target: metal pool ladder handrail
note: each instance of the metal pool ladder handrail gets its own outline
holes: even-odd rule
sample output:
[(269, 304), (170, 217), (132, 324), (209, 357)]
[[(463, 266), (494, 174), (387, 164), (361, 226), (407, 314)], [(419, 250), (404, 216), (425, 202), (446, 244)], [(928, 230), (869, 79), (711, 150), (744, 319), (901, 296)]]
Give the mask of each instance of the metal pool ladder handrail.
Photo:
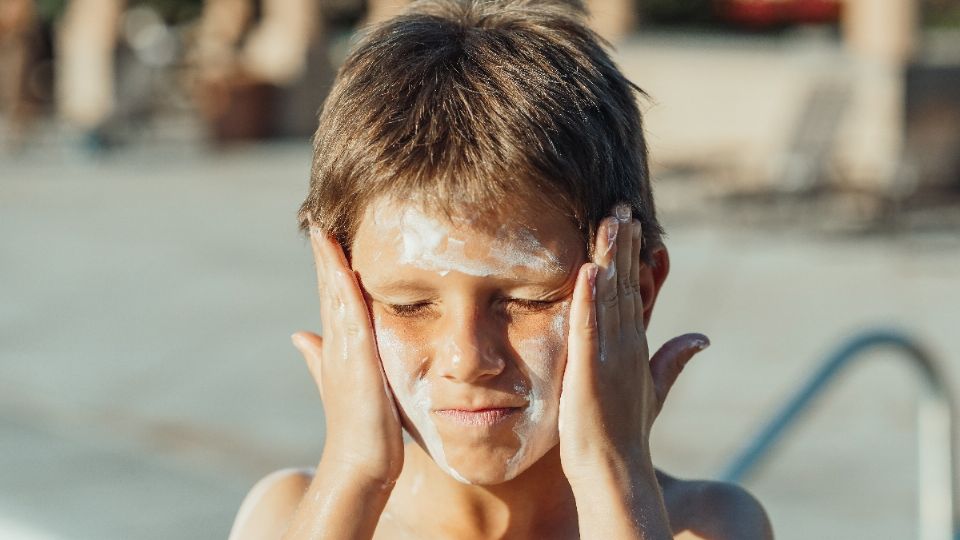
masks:
[(846, 342), (829, 356), (819, 369), (809, 380), (757, 433), (746, 447), (729, 462), (719, 477), (725, 481), (739, 483), (749, 477), (770, 454), (773, 448), (842, 369), (869, 350), (884, 347), (896, 348), (917, 372), (923, 383), (918, 409), (918, 470), (919, 540), (960, 540), (960, 532), (956, 528), (953, 450), (955, 422), (952, 396), (935, 363), (917, 343), (900, 331), (879, 329), (864, 332)]

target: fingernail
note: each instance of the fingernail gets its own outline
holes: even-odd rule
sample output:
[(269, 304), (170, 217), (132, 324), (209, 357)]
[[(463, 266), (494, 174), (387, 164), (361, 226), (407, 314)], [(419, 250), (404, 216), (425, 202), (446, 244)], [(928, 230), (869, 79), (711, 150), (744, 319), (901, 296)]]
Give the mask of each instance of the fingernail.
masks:
[(604, 254), (605, 257), (615, 247), (619, 228), (619, 222), (611, 220), (607, 224), (607, 245)]
[(631, 221), (631, 209), (630, 205), (624, 203), (620, 203), (615, 208), (615, 216), (620, 222), (625, 223)]

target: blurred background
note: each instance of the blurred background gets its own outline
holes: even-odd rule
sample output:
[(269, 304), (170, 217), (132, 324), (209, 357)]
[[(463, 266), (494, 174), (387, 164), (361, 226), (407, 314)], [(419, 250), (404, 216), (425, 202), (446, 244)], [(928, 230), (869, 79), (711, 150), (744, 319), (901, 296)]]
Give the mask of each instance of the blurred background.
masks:
[[(225, 539), (241, 499), (256, 479), (277, 468), (316, 464), (325, 434), (320, 400), (289, 334), (320, 327), (309, 247), (296, 231), (295, 211), (306, 192), (315, 114), (358, 28), (393, 15), (403, 2), (341, 0), (0, 0), (0, 539)], [(956, 344), (960, 307), (960, 0), (592, 0), (593, 25), (613, 43), (620, 67), (650, 95), (643, 103), (657, 197), (674, 263), (649, 332), (654, 347), (680, 332), (704, 331), (714, 342), (682, 375), (654, 431), (654, 462), (681, 478), (716, 478), (772, 414), (812, 376), (828, 353), (858, 333), (878, 326), (899, 329), (922, 345), (936, 365), (932, 381), (954, 389), (960, 381)], [(765, 503), (779, 538), (913, 538), (937, 528), (921, 519), (919, 473), (943, 485), (951, 471), (928, 465), (948, 451), (948, 435), (929, 448), (918, 446), (917, 410), (925, 388), (906, 356), (883, 349), (844, 369), (743, 483)], [(925, 496), (942, 514), (949, 520), (949, 502), (943, 493)]]

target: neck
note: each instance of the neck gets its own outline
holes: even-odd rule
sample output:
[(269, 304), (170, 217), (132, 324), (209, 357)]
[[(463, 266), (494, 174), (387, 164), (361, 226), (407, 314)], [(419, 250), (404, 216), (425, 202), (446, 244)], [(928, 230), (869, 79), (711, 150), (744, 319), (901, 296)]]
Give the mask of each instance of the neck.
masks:
[(562, 471), (559, 455), (559, 447), (555, 447), (525, 471), (513, 479), (496, 485), (470, 485), (461, 483), (442, 471), (416, 443), (407, 444), (404, 469), (395, 489), (403, 502), (403, 515), (410, 516), (417, 525), (417, 530), (436, 526), (447, 537), (493, 537), (502, 538), (559, 537), (562, 531), (576, 530), (576, 510), (572, 491)]

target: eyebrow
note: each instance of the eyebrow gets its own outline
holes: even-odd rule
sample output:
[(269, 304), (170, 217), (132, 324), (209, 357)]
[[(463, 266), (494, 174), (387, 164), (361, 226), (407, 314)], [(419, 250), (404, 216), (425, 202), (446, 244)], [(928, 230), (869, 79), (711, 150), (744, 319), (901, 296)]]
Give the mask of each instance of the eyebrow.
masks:
[[(437, 288), (431, 284), (427, 284), (421, 279), (415, 280), (399, 278), (365, 284), (363, 288), (374, 289), (376, 293), (386, 294), (407, 293), (435, 293)], [(562, 279), (565, 283), (570, 277), (570, 271), (559, 270), (535, 276), (535, 279), (530, 279), (534, 276), (486, 276), (518, 285), (543, 286), (554, 286)]]
[(364, 285), (364, 288), (374, 288), (378, 292), (386, 293), (407, 292), (434, 292), (435, 287), (425, 286), (421, 280), (393, 279), (387, 281), (374, 283), (370, 286)]

